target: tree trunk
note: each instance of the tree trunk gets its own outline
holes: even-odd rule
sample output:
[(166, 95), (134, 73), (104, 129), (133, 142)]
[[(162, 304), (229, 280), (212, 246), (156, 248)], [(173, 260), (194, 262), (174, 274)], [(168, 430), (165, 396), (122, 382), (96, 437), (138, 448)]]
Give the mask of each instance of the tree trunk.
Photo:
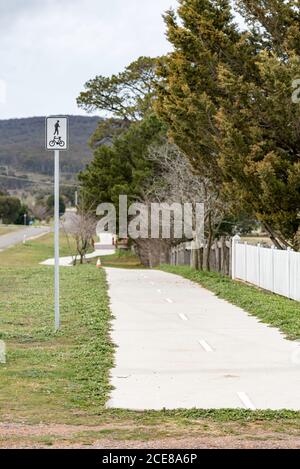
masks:
[[(278, 249), (282, 250), (283, 248), (283, 247), (278, 240), (276, 236), (277, 236), (273, 230), (268, 223), (264, 222), (263, 221), (263, 225), (265, 229), (266, 229), (269, 234), (271, 240)], [(283, 242), (284, 246), (287, 247), (288, 247), (288, 244), (285, 242)]]
[(208, 227), (209, 233), (207, 245), (207, 251), (205, 267), (207, 271), (210, 271), (210, 259), (211, 251), (213, 240), (213, 230), (212, 226), (211, 211), (208, 216)]
[(166, 253), (166, 258), (168, 259), (169, 242), (159, 239), (138, 239), (134, 241), (137, 248), (137, 253), (140, 260), (142, 264), (146, 267), (153, 268), (159, 266), (161, 262), (162, 253)]

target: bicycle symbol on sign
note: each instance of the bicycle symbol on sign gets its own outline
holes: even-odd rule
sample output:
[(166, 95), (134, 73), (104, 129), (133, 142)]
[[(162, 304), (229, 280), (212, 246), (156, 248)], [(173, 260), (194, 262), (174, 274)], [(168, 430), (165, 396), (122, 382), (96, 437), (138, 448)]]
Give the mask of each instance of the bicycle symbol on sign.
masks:
[(65, 142), (63, 141), (61, 137), (54, 137), (53, 140), (50, 141), (49, 144), (50, 147), (54, 147), (56, 145), (60, 145), (58, 146), (63, 147), (65, 146)]

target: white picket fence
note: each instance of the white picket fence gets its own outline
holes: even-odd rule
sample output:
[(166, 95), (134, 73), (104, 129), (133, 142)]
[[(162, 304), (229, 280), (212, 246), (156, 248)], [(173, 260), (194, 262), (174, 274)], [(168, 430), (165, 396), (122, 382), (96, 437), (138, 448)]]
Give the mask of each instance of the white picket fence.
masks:
[(289, 250), (278, 250), (274, 248), (268, 248), (242, 243), (236, 238), (234, 238), (232, 248), (232, 278), (242, 280), (270, 291), (295, 300), (300, 301), (300, 253)]

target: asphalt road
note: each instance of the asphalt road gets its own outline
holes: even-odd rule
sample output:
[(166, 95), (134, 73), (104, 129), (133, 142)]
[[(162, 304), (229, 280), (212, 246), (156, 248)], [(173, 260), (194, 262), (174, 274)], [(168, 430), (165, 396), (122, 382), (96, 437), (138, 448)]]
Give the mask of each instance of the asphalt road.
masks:
[(25, 235), (26, 239), (34, 237), (50, 232), (50, 227), (25, 227), (17, 231), (9, 233), (5, 235), (0, 236), (0, 250), (3, 250), (10, 247), (23, 242), (24, 238)]
[(300, 344), (286, 340), (278, 330), (263, 324), (239, 308), (219, 299), (210, 292), (178, 276), (158, 271), (106, 269), (110, 288), (111, 306), (114, 317), (112, 335), (113, 341), (117, 345), (115, 366), (111, 374), (111, 383), (114, 387), (108, 406), (115, 408), (141, 409), (208, 408), (287, 409), (300, 410)]

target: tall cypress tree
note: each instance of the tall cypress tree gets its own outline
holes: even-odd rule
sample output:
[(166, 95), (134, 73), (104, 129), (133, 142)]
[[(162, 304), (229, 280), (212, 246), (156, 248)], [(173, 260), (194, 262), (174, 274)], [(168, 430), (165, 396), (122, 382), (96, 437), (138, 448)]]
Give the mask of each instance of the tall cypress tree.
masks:
[(263, 223), (278, 247), (290, 244), (296, 246), (300, 207), (299, 178), (299, 118), (300, 106), (292, 103), (292, 79), (298, 77), (300, 72), (298, 51), (299, 35), (299, 8), (291, 1), (264, 0), (258, 1), (238, 0), (240, 9), (251, 26), (250, 31), (240, 32), (233, 23), (229, 1), (215, 0), (181, 0), (178, 11), (179, 21), (173, 11), (167, 12), (166, 19), (168, 37), (175, 49), (167, 58), (160, 70), (162, 81), (159, 85), (157, 109), (159, 114), (168, 124), (171, 136), (189, 157), (195, 169), (204, 174), (221, 190), (224, 197), (228, 199), (234, 198), (239, 205), (251, 212)]
[(253, 32), (258, 30), (264, 43), (266, 49), (276, 51), (276, 55), (284, 55), (289, 51), (299, 52), (300, 48), (300, 8), (298, 0), (236, 0), (236, 4), (239, 11), (251, 27)]
[(174, 47), (174, 51), (165, 59), (159, 70), (162, 80), (158, 85), (158, 99), (156, 109), (163, 120), (168, 124), (171, 136), (178, 145), (187, 155), (196, 169), (209, 178), (215, 184), (220, 184), (221, 176), (217, 163), (218, 155), (218, 147), (216, 139), (218, 132), (215, 119), (219, 108), (220, 97), (224, 94), (218, 83), (218, 70), (220, 65), (224, 63), (228, 64), (235, 69), (243, 65), (237, 54), (237, 48), (243, 39), (233, 21), (229, 0), (180, 0), (178, 11), (179, 21), (174, 11), (168, 11), (165, 17), (167, 28), (167, 37)]
[(219, 163), (225, 179), (225, 187), (228, 192), (236, 194), (244, 205), (252, 207), (258, 219), (263, 223), (278, 247), (288, 246), (299, 247), (299, 239), (297, 235), (300, 222), (300, 135), (299, 131), (300, 113), (300, 104), (292, 103), (292, 81), (300, 75), (300, 60), (296, 50), (299, 33), (299, 25), (292, 2), (270, 0), (262, 2), (242, 1), (246, 18), (260, 24), (265, 43), (265, 50), (258, 53), (256, 61), (257, 71), (254, 80), (244, 76), (237, 77), (228, 67), (223, 67), (219, 74), (219, 80), (227, 94), (218, 115), (218, 129), (220, 133), (220, 156)]

